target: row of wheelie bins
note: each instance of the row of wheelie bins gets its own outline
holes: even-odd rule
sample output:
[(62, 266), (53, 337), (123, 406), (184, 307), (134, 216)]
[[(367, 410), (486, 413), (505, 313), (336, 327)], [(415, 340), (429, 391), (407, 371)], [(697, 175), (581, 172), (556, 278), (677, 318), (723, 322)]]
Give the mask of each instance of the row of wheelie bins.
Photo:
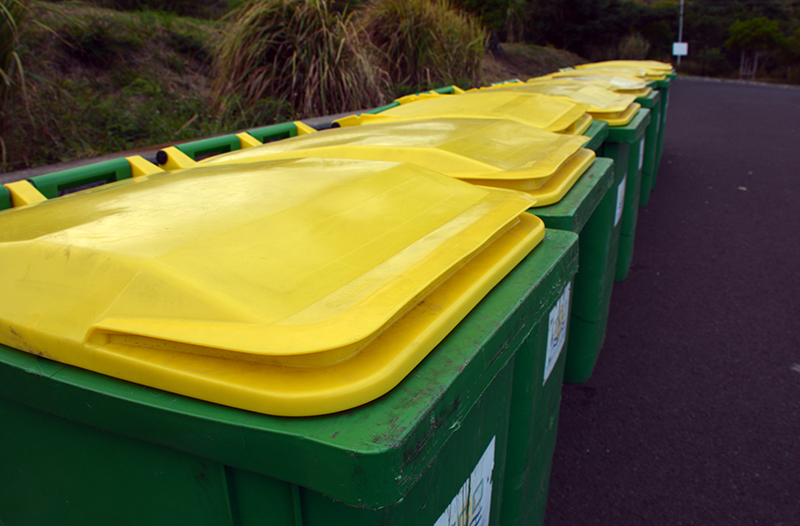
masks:
[(400, 99), (382, 108), (337, 119), (317, 128), (298, 121), (167, 147), (150, 160), (136, 155), (0, 186), (0, 287), (0, 420), (0, 522), (6, 526), (43, 524), (346, 525), (539, 525), (544, 519), (563, 383), (589, 379), (603, 343), (613, 282), (624, 279), (632, 257), (637, 208), (648, 200), (658, 169), (671, 69), (660, 62), (595, 63), (524, 82), (516, 80), (468, 91), (453, 86)]

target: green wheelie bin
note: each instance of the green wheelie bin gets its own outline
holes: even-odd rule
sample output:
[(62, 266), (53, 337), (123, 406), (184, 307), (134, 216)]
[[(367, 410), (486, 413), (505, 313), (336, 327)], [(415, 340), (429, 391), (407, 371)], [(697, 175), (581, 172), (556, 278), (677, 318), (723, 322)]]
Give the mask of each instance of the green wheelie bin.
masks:
[(609, 128), (609, 134), (603, 146), (601, 155), (614, 160), (616, 168), (622, 180), (618, 189), (618, 204), (623, 203), (623, 207), (618, 207), (615, 222), (621, 222), (621, 228), (615, 276), (615, 281), (623, 281), (627, 276), (633, 257), (635, 238), (635, 231), (638, 214), (642, 168), (644, 164), (644, 146), (646, 129), (650, 121), (650, 110), (640, 109), (636, 116), (628, 125)]
[(654, 186), (663, 150), (663, 131), (665, 126), (668, 106), (670, 85), (676, 76), (671, 64), (656, 61), (640, 60), (614, 60), (603, 62), (593, 63), (576, 66), (577, 70), (583, 72), (587, 71), (615, 73), (637, 77), (647, 82), (653, 88), (661, 92), (661, 106), (658, 144), (656, 148), (654, 161), (655, 169), (653, 182)]
[[(371, 125), (335, 128), (210, 159), (206, 163), (246, 162), (252, 159), (272, 159), (308, 156), (386, 160), (409, 160), (436, 171), (482, 185), (511, 187), (526, 191), (538, 200), (530, 211), (543, 219), (546, 227), (571, 231), (580, 235), (580, 264), (573, 292), (573, 305), (565, 377), (567, 382), (584, 382), (590, 377), (604, 340), (615, 273), (621, 224), (617, 215), (620, 180), (610, 159), (595, 159), (580, 147), (586, 139), (554, 134), (513, 121), (484, 119), (429, 118), (412, 121), (381, 122)], [(609, 129), (606, 125), (599, 128), (607, 134)]]
[(654, 81), (651, 83), (661, 94), (661, 103), (660, 122), (657, 149), (655, 155), (655, 168), (653, 179), (653, 187), (655, 185), (661, 160), (663, 151), (664, 132), (666, 124), (669, 102), (670, 87), (675, 78), (675, 73), (667, 74), (665, 79)]
[(641, 178), (640, 199), (640, 206), (647, 206), (657, 173), (658, 165), (656, 161), (660, 144), (662, 123), (661, 118), (661, 91), (654, 90), (646, 96), (637, 98), (636, 102), (651, 112), (651, 121), (646, 130), (645, 135), (645, 144), (644, 159)]
[[(515, 373), (514, 386), (526, 386), (525, 396), (515, 397), (521, 408), (511, 422), (509, 457), (516, 459), (507, 466), (507, 487), (515, 489), (504, 493), (501, 516), (529, 524), (539, 524), (544, 514), (551, 461), (555, 443), (555, 422), (557, 418), (561, 379), (584, 382), (591, 374), (604, 338), (614, 274), (620, 228), (615, 221), (617, 188), (614, 184), (613, 162), (607, 159), (594, 159), (594, 155), (579, 147), (586, 138), (555, 134), (513, 121), (485, 119), (430, 118), (334, 128), (209, 159), (200, 164), (244, 164), (259, 159), (281, 159), (299, 156), (392, 160), (406, 159), (426, 167), (476, 184), (517, 188), (538, 199), (530, 212), (540, 217), (547, 227), (579, 233), (580, 266), (571, 289), (572, 309), (564, 369), (541, 385), (532, 390), (530, 373), (536, 368), (527, 366)], [(530, 401), (537, 398), (555, 401), (544, 406), (532, 406)]]
[[(0, 520), (6, 526), (48, 524), (406, 524), (499, 523), (517, 358), (537, 365), (542, 383), (560, 382), (569, 314), (569, 293), (577, 267), (577, 235), (545, 229), (538, 218), (521, 212), (530, 204), (519, 192), (475, 187), (410, 164), (299, 159), (149, 173), (68, 196), (0, 211), (0, 250), (6, 263), (0, 312), (0, 416), (8, 428), (0, 437)], [(346, 336), (380, 310), (390, 321), (358, 341)]]

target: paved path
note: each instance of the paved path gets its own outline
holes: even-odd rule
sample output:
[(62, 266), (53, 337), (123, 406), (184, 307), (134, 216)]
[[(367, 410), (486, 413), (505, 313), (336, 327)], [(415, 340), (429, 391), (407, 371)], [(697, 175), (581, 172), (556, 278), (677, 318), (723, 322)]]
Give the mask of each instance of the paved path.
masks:
[(648, 207), (640, 209), (633, 265), (627, 280), (614, 286), (607, 338), (592, 380), (564, 388), (546, 525), (800, 525), (800, 201), (800, 90), (679, 79), (672, 88), (663, 156), (658, 179)]

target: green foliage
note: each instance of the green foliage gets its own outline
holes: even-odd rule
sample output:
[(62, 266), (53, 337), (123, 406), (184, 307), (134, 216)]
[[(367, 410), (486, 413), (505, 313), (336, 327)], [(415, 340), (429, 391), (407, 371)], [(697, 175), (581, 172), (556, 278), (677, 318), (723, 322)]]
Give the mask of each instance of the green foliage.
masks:
[(455, 10), (446, 0), (375, 0), (361, 12), (361, 18), (369, 39), (380, 52), (380, 63), (396, 85), (408, 85), (428, 89), (466, 79), (470, 85), (478, 80), (486, 42), (486, 32), (474, 16)]
[(191, 17), (205, 19), (217, 18), (232, 10), (241, 6), (243, 2), (242, 0), (118, 0), (86, 0), (91, 4), (102, 7), (122, 11), (142, 11), (151, 10), (162, 11), (184, 17)]
[(618, 56), (620, 59), (633, 60), (643, 60), (647, 57), (650, 47), (650, 43), (639, 33), (634, 32), (627, 35), (620, 44)]
[(453, 0), (456, 6), (479, 17), (484, 25), (490, 30), (496, 32), (503, 41), (512, 42), (521, 41), (526, 38), (526, 22), (533, 2), (525, 0), (496, 0), (492, 1), (478, 0)]
[[(49, 83), (37, 84), (31, 88), (36, 91), (30, 110), (34, 117), (35, 125), (21, 119), (15, 119), (14, 140), (9, 145), (9, 151), (35, 158), (37, 164), (54, 163), (76, 158), (84, 158), (160, 144), (169, 144), (189, 139), (210, 136), (291, 119), (295, 115), (287, 105), (271, 99), (266, 99), (246, 108), (235, 98), (230, 99), (221, 111), (214, 110), (210, 99), (192, 93), (167, 90), (160, 79), (145, 76), (135, 78), (120, 90), (111, 90), (106, 83), (89, 80), (59, 79)], [(8, 169), (21, 168), (22, 158), (12, 159)]]
[(143, 44), (143, 39), (131, 31), (118, 19), (108, 16), (100, 16), (86, 20), (75, 19), (72, 24), (62, 27), (61, 34), (62, 42), (68, 46), (69, 50), (82, 60), (97, 65), (107, 65), (121, 55), (137, 51)]
[[(215, 105), (207, 78), (211, 54), (207, 43), (218, 39), (215, 24), (153, 11), (122, 13), (71, 3), (47, 4), (51, 9), (31, 14), (42, 19), (51, 30), (45, 29), (35, 17), (33, 29), (21, 37), (19, 45), (21, 58), (26, 67), (27, 105), (9, 104), (3, 118), (2, 149), (6, 156), (0, 163), (0, 170), (11, 170), (210, 136), (296, 118), (292, 108), (284, 101), (265, 98), (254, 104), (245, 104), (238, 96), (231, 96)], [(102, 42), (110, 51), (88, 50), (91, 40)]]
[(733, 23), (730, 27), (730, 38), (725, 42), (725, 46), (736, 51), (755, 51), (778, 50), (783, 44), (785, 39), (779, 28), (778, 22), (762, 17), (748, 20), (739, 20)]
[(550, 44), (577, 54), (592, 60), (611, 58), (616, 54), (618, 43), (622, 35), (627, 35), (632, 27), (639, 27), (644, 6), (630, 2), (622, 2), (618, 0), (538, 0), (532, 13), (531, 26), (535, 44)]
[(21, 37), (27, 26), (29, 19), (28, 7), (19, 0), (0, 0), (0, 116), (2, 116), (5, 107), (13, 91), (20, 87), (24, 89), (25, 83), (24, 69), (18, 51)]
[(235, 93), (248, 108), (266, 97), (285, 100), (303, 117), (340, 112), (381, 105), (384, 101), (385, 76), (372, 62), (371, 50), (365, 44), (359, 29), (350, 16), (331, 10), (326, 0), (266, 0), (250, 2), (241, 9), (220, 43), (215, 62), (216, 79), (215, 90), (222, 102)]

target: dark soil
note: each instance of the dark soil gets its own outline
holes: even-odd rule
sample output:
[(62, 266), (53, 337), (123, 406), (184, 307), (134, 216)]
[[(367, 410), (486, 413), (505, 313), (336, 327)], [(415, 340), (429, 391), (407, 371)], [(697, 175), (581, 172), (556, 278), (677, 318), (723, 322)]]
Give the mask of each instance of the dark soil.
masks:
[(607, 338), (592, 379), (585, 384), (564, 386), (546, 525), (800, 525), (800, 265), (800, 148), (800, 89), (679, 79), (672, 86), (663, 158), (648, 208), (640, 208), (633, 265), (627, 280), (614, 286)]

